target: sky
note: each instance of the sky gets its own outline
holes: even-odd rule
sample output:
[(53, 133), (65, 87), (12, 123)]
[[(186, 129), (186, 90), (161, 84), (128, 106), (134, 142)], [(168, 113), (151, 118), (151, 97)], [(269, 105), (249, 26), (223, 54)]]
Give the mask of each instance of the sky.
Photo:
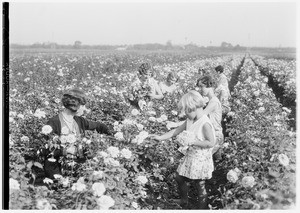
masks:
[(127, 1), (111, 2), (107, 1), (93, 2), (78, 2), (45, 2), (41, 3), (35, 2), (10, 2), (9, 9), (10, 33), (10, 43), (27, 44), (50, 42), (61, 44), (73, 44), (77, 40), (87, 45), (123, 45), (153, 43), (165, 44), (170, 41), (174, 44), (184, 45), (191, 43), (202, 46), (219, 46), (223, 42), (227, 42), (233, 45), (275, 47), (297, 47), (297, 12), (298, 6), (295, 1), (255, 2), (228, 1), (224, 2), (184, 1), (147, 2)]

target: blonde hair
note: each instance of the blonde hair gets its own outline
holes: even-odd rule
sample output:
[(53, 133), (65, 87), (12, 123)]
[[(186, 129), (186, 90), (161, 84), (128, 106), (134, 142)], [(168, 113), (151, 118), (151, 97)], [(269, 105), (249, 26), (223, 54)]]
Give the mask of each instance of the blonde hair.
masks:
[(205, 103), (203, 98), (200, 94), (200, 93), (194, 90), (192, 90), (187, 93), (183, 95), (178, 104), (178, 106), (179, 110), (184, 111), (188, 110), (188, 112), (190, 112), (195, 110), (198, 108), (203, 108), (204, 104)]

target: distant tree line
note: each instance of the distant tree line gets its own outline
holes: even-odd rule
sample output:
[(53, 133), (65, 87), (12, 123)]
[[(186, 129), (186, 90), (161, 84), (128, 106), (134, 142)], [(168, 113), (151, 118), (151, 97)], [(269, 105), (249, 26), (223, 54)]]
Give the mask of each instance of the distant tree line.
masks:
[[(58, 44), (53, 42), (35, 43), (31, 45), (10, 44), (10, 49), (87, 49), (110, 50), (121, 50), (119, 51), (126, 50), (177, 50), (206, 51), (204, 50), (211, 51), (248, 51), (249, 48), (241, 46), (238, 44), (234, 46), (230, 43), (222, 42), (220, 46), (200, 46), (193, 43), (182, 45), (174, 45), (170, 40), (165, 43), (167, 44), (151, 43), (142, 44), (126, 45), (86, 45), (79, 41), (75, 41), (73, 45), (68, 45)], [(275, 49), (287, 50), (294, 50), (297, 48), (270, 48), (256, 47), (252, 47), (251, 50), (265, 50), (267, 49), (271, 51)]]

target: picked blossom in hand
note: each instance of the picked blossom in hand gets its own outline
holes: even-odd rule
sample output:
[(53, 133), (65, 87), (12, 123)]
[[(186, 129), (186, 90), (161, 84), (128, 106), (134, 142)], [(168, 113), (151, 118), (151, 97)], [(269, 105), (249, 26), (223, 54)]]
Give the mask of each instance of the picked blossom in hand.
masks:
[(51, 133), (53, 129), (52, 128), (50, 125), (46, 125), (42, 127), (42, 133), (46, 135)]
[(149, 135), (148, 132), (144, 131), (141, 131), (132, 141), (132, 143), (135, 143), (139, 144), (143, 143), (143, 142), (148, 136)]
[(193, 132), (187, 131), (185, 130), (176, 137), (177, 142), (182, 146), (187, 146), (191, 145), (195, 142), (196, 138), (196, 136)]

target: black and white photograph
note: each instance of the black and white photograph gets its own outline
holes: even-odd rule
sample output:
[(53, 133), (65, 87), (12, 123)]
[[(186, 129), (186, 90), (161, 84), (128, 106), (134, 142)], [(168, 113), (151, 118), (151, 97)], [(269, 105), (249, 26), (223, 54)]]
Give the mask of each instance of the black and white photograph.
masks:
[(15, 210), (156, 210), (285, 210), (296, 211), (299, 198), (296, 194), (300, 184), (296, 183), (296, 147), (297, 117), (296, 108), (297, 86), (297, 51), (299, 39), (299, 3), (295, 1), (235, 1), (167, 0), (163, 1), (137, 0), (93, 1), (12, 1), (2, 2), (2, 152), (2, 209)]

